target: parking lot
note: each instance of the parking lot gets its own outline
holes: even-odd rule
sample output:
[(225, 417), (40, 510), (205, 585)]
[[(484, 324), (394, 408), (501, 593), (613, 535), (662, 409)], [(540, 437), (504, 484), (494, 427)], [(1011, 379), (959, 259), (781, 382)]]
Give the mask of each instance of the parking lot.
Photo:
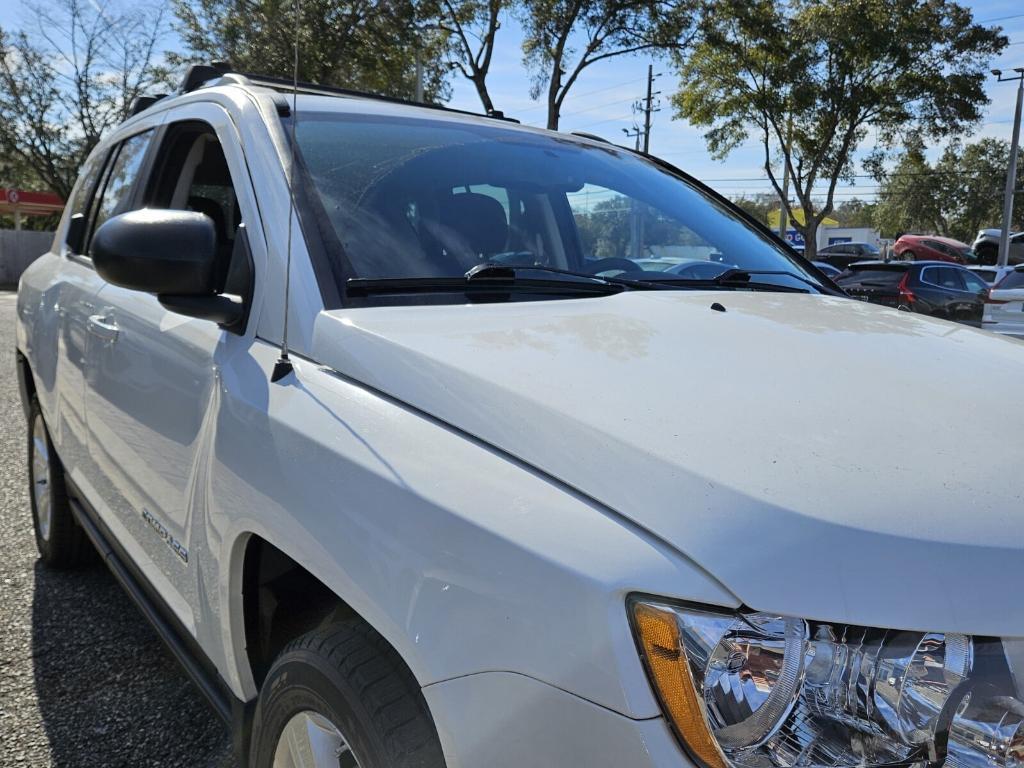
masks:
[(25, 470), (25, 427), (17, 390), (13, 356), (14, 292), (0, 292), (0, 553), (0, 730), (0, 766), (205, 766), (220, 768), (233, 765), (227, 730), (182, 673), (142, 617), (102, 565), (65, 573), (44, 570), (37, 562), (29, 514)]

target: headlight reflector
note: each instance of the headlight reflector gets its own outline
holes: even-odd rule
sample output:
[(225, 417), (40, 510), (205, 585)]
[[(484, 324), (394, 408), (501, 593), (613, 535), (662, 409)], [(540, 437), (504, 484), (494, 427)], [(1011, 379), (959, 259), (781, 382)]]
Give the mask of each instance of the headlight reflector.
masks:
[(708, 768), (763, 768), (799, 766), (846, 768), (892, 765), (939, 765), (945, 761), (953, 768), (1024, 768), (1024, 707), (1000, 641), (954, 634), (907, 632), (811, 621), (765, 613), (739, 613), (637, 598), (630, 601), (634, 629), (651, 681), (668, 717), (686, 749)]

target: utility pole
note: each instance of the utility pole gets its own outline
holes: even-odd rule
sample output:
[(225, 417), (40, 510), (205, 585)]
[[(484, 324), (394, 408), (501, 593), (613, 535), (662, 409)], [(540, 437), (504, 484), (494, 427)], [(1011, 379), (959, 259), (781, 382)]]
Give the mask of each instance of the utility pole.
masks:
[[(648, 69), (646, 97), (641, 101), (640, 108), (644, 115), (644, 122), (642, 132), (643, 141), (642, 142), (642, 150), (645, 154), (649, 152), (650, 142), (650, 136), (652, 117), (652, 113), (660, 111), (660, 106), (654, 106), (654, 97), (660, 95), (660, 91), (654, 92), (653, 87), (654, 79), (661, 76), (653, 73), (653, 65), (649, 64)], [(638, 150), (641, 148), (638, 143)]]
[(1004, 205), (997, 264), (1000, 268), (1008, 265), (1009, 253), (1009, 241), (1013, 212), (1016, 183), (1022, 112), (1022, 105), (1024, 105), (1024, 67), (1013, 69), (1016, 74), (1004, 77), (1000, 70), (992, 70), (992, 74), (996, 76), (999, 82), (1018, 81), (1014, 123), (1004, 197)]
[(650, 116), (656, 112), (662, 111), (662, 107), (654, 105), (654, 96), (660, 95), (661, 91), (654, 91), (654, 78), (663, 77), (660, 74), (654, 75), (654, 65), (647, 65), (647, 95), (643, 102), (643, 149), (645, 156), (650, 150)]

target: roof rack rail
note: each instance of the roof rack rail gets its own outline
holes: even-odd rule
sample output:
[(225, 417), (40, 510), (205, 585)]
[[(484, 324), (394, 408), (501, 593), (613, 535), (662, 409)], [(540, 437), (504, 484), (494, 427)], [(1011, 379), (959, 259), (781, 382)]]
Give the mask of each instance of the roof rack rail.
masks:
[(359, 90), (300, 81), (296, 85), (289, 79), (255, 73), (241, 72), (224, 73), (242, 77), (250, 84), (264, 86), (283, 93), (290, 93), (295, 87), (299, 93), (311, 95), (338, 96), (344, 97), (363, 98), (390, 103), (414, 106), (446, 112), (479, 117), (486, 117), (516, 123), (521, 121), (505, 116), (502, 112), (495, 110), (489, 113), (478, 113), (425, 102), (417, 102), (402, 98), (378, 94)]
[(196, 64), (190, 65), (183, 79), (179, 90), (181, 94), (192, 92), (208, 81), (217, 79), (232, 71), (230, 65), (224, 62), (213, 62), (209, 64)]
[[(314, 95), (337, 96), (369, 99), (391, 103), (414, 106), (441, 111), (478, 117), (487, 117), (517, 124), (521, 121), (505, 116), (501, 111), (495, 110), (485, 114), (472, 112), (434, 104), (415, 102), (410, 100), (352, 89), (306, 82), (293, 83), (290, 79), (255, 73), (241, 72), (233, 69), (227, 62), (214, 62), (210, 64), (195, 64), (189, 67), (179, 89), (179, 93), (186, 93), (196, 90), (208, 82), (223, 79), (239, 84), (257, 85), (267, 87), (281, 93), (291, 93), (294, 87), (299, 93)], [(280, 106), (278, 111), (286, 115), (291, 110), (285, 111)]]
[(153, 95), (140, 95), (134, 100), (125, 119), (131, 118), (149, 108), (159, 101), (167, 97), (167, 94), (155, 94)]

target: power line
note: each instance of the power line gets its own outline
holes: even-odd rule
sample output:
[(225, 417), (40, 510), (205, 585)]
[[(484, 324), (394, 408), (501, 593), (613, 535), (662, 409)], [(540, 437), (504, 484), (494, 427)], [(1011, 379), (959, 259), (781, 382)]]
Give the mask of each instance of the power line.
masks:
[(559, 116), (563, 118), (572, 115), (581, 114), (594, 111), (609, 106), (634, 101), (634, 97), (625, 98), (603, 103), (582, 109), (568, 112), (561, 112)]
[(1024, 18), (1024, 14), (1014, 14), (1005, 16), (991, 18), (978, 21), (977, 23), (982, 24), (991, 23), (991, 22), (1007, 20), (1019, 18)]
[(576, 126), (577, 130), (616, 121), (625, 120), (632, 117), (632, 115), (624, 115), (585, 124), (580, 126)]
[[(548, 105), (539, 103), (537, 99), (526, 102), (513, 103), (512, 105), (503, 104), (503, 108), (506, 113), (514, 111), (518, 113), (530, 112), (540, 110), (546, 110)], [(631, 80), (580, 93), (574, 93), (569, 97), (574, 101), (581, 98), (615, 89), (638, 82), (636, 77)], [(573, 113), (562, 113), (561, 116)], [(519, 106), (519, 104), (525, 104), (526, 106)]]

